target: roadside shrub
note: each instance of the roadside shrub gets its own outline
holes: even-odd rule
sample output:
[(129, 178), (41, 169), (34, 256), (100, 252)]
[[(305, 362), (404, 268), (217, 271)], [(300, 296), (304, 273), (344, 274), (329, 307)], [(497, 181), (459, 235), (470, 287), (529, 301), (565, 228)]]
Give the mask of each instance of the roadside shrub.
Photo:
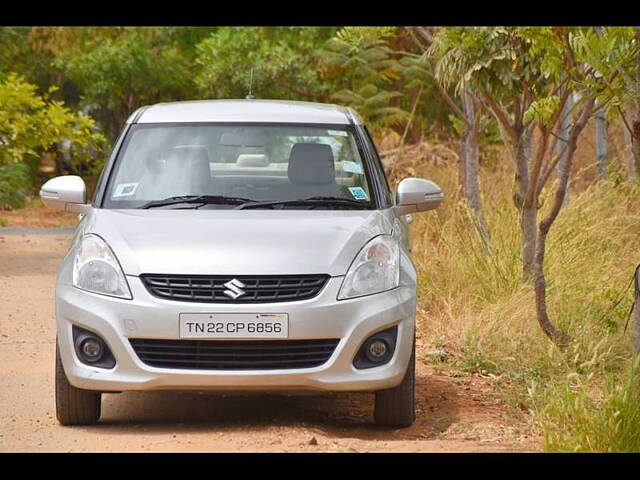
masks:
[(29, 169), (27, 165), (23, 163), (19, 163), (2, 166), (0, 166), (0, 209), (9, 207), (12, 208), (21, 208), (25, 205), (26, 199), (31, 187), (31, 180), (29, 174)]
[(62, 102), (53, 100), (49, 97), (57, 89), (51, 88), (42, 95), (38, 93), (36, 86), (29, 83), (17, 74), (10, 73), (0, 81), (0, 168), (0, 205), (18, 208), (24, 204), (24, 196), (28, 193), (38, 169), (40, 159), (43, 153), (53, 150), (64, 140), (72, 145), (73, 154), (78, 157), (91, 150), (95, 156), (99, 152), (104, 144), (104, 137), (95, 131), (95, 124), (92, 118), (80, 112), (74, 112), (65, 107)]

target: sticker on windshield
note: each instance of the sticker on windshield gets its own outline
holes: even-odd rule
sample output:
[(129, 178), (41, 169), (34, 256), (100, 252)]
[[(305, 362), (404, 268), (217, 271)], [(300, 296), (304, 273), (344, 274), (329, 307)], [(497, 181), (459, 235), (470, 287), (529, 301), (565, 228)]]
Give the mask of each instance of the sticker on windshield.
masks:
[(368, 196), (364, 189), (361, 187), (349, 187), (349, 190), (353, 197), (357, 200), (368, 200)]
[(117, 184), (112, 195), (112, 198), (131, 196), (134, 195), (138, 187), (139, 183), (125, 183), (121, 184)]
[(344, 172), (347, 172), (357, 174), (363, 174), (363, 169), (361, 165), (356, 162), (350, 161), (344, 161), (342, 164), (342, 168)]
[(348, 132), (341, 130), (329, 130), (326, 132), (330, 135), (335, 136), (341, 136), (345, 137), (348, 136)]

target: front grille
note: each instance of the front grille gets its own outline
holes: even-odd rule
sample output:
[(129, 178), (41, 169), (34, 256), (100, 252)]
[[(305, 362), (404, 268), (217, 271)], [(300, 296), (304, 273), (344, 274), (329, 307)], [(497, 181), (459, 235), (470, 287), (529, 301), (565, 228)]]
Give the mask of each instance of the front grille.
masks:
[[(181, 301), (200, 302), (233, 303), (249, 303), (280, 302), (302, 300), (314, 297), (320, 292), (330, 277), (324, 274), (310, 275), (286, 275), (274, 276), (270, 275), (256, 276), (182, 275), (141, 274), (140, 278), (149, 292), (156, 297)], [(235, 279), (245, 285), (241, 289), (245, 294), (234, 299), (224, 293), (229, 288), (224, 285)]]
[(338, 343), (339, 339), (307, 340), (234, 341), (208, 340), (168, 340), (146, 339), (130, 339), (130, 343), (141, 361), (150, 366), (165, 368), (215, 370), (241, 370), (296, 369), (316, 367), (322, 365), (330, 358)]

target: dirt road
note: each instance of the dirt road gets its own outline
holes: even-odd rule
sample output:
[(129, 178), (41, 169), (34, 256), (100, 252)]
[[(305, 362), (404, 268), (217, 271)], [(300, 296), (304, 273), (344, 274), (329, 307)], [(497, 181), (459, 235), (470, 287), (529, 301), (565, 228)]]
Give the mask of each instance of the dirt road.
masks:
[[(412, 428), (401, 430), (384, 430), (371, 425), (373, 394), (341, 394), (294, 397), (283, 395), (226, 396), (192, 393), (128, 393), (103, 395), (103, 418), (97, 427), (62, 427), (55, 421), (53, 383), (55, 339), (54, 310), (54, 279), (57, 266), (67, 250), (71, 234), (59, 231), (47, 234), (21, 234), (0, 231), (0, 406), (0, 451), (224, 451), (385, 452), (537, 450), (540, 445), (524, 420), (516, 420), (513, 411), (495, 399), (486, 380), (478, 377), (454, 377), (434, 374), (433, 369), (420, 360), (417, 369), (417, 420)], [(423, 359), (428, 342), (418, 335), (418, 358)]]

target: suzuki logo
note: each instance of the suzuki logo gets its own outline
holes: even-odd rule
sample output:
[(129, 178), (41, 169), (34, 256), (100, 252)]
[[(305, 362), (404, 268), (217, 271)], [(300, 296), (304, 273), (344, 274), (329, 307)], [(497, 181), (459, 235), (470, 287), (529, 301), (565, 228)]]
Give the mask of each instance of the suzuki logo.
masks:
[(241, 289), (246, 286), (242, 282), (235, 278), (223, 285), (229, 290), (225, 290), (224, 293), (226, 295), (234, 300), (235, 300), (241, 296), (245, 295), (245, 292)]

